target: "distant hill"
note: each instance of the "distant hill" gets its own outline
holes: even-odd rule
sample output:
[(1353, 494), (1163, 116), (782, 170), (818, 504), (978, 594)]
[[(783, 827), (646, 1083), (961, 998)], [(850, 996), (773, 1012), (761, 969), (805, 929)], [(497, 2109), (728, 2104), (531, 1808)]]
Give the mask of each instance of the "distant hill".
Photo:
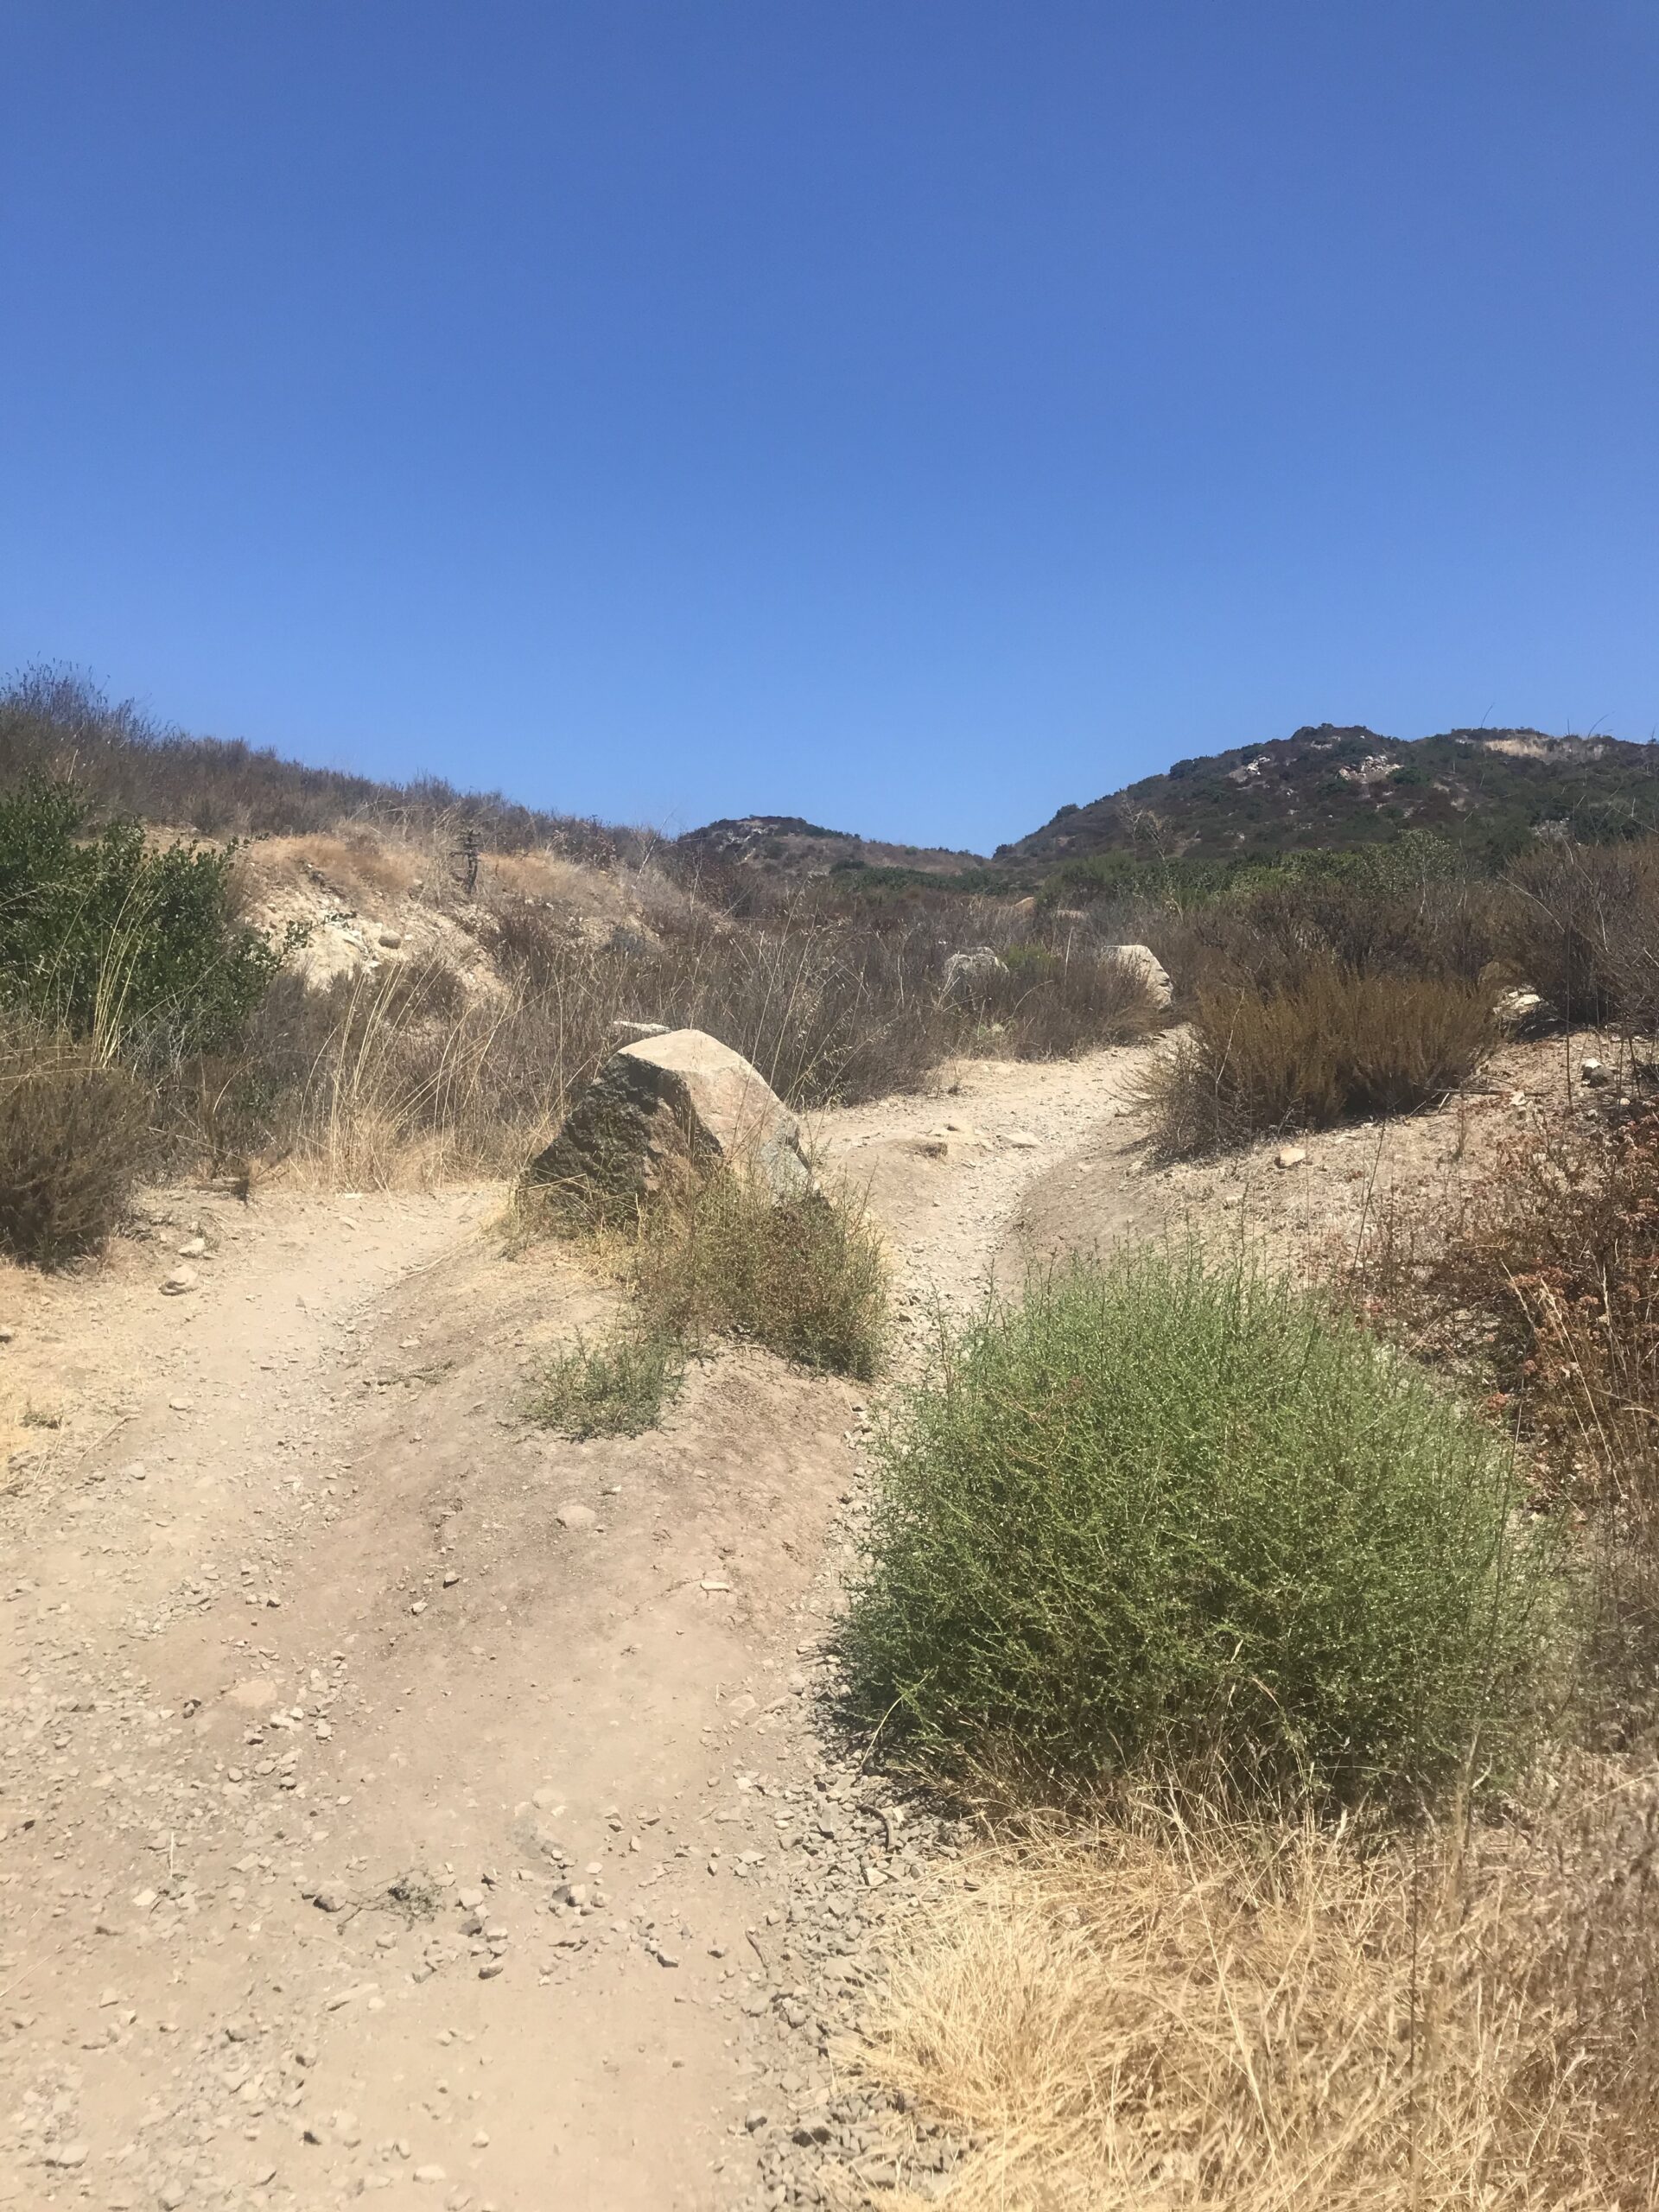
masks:
[(685, 834), (677, 841), (678, 852), (686, 856), (783, 876), (810, 877), (871, 869), (903, 871), (923, 875), (947, 876), (984, 869), (984, 858), (970, 853), (913, 847), (864, 838), (853, 833), (829, 830), (793, 817), (753, 816), (717, 821)]
[(1302, 727), (1288, 738), (1187, 760), (1088, 804), (1065, 806), (1042, 828), (996, 852), (1000, 865), (1044, 869), (1112, 855), (1216, 861), (1262, 859), (1300, 849), (1352, 847), (1386, 840), (1408, 830), (1431, 830), (1493, 854), (1515, 849), (1546, 824), (1560, 823), (1575, 836), (1595, 839), (1659, 826), (1659, 747), (1598, 736), (1551, 736), (1533, 729), (1458, 729), (1414, 741), (1391, 739), (1362, 726)]

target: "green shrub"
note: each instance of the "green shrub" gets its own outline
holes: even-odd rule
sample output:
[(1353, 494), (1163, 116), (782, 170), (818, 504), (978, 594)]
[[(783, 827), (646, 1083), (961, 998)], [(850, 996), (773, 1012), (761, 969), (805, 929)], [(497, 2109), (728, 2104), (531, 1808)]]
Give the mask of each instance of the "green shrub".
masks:
[(235, 918), (230, 877), (234, 855), (180, 845), (151, 851), (139, 823), (118, 819), (91, 834), (86, 798), (70, 783), (33, 775), (0, 798), (0, 995), (15, 1007), (99, 1042), (105, 1053), (141, 1052), (158, 1060), (223, 1047), (235, 1039), (276, 971), (282, 951)]
[(1239, 1268), (1211, 1272), (1196, 1255), (1147, 1252), (1035, 1283), (1020, 1306), (992, 1308), (944, 1350), (940, 1372), (905, 1395), (879, 1449), (880, 1487), (845, 1641), (855, 1708), (938, 1769), (989, 1770), (1043, 1792), (1086, 1788), (1112, 1776), (1174, 1775), (1235, 1793), (1296, 1789), (1343, 1802), (1436, 1791), (1464, 1767), (1503, 1769), (1517, 1746), (1544, 1620), (1547, 1586), (1540, 1541), (1517, 1518), (1519, 1499), (1503, 1450), (1462, 1406), (1351, 1324), (1290, 1288)]
[(149, 1095), (136, 1077), (120, 1067), (101, 1064), (87, 1046), (61, 1035), (22, 1029), (11, 1035), (0, 1052), (0, 1249), (29, 1263), (48, 1266), (99, 1249), (121, 1223), (152, 1147)]
[(633, 1265), (634, 1289), (650, 1330), (699, 1347), (718, 1336), (747, 1338), (804, 1365), (868, 1379), (880, 1364), (885, 1329), (887, 1271), (880, 1238), (861, 1207), (817, 1189), (779, 1203), (742, 1174), (722, 1171), (702, 1178), (646, 1212)]
[[(709, 1354), (723, 1338), (752, 1341), (804, 1366), (868, 1379), (880, 1365), (886, 1333), (887, 1268), (879, 1236), (860, 1206), (818, 1189), (779, 1203), (741, 1173), (721, 1168), (692, 1176), (656, 1199), (638, 1216), (621, 1268), (631, 1307), (611, 1335), (594, 1347), (579, 1339), (544, 1367), (527, 1408), (530, 1417), (570, 1435), (635, 1434), (653, 1425), (680, 1388), (687, 1359)], [(533, 1185), (520, 1188), (520, 1234), (573, 1234), (569, 1215), (539, 1205)]]
[(683, 1378), (684, 1357), (676, 1340), (624, 1324), (598, 1344), (590, 1345), (579, 1337), (573, 1349), (552, 1358), (543, 1369), (527, 1409), (530, 1418), (578, 1440), (597, 1436), (638, 1435), (658, 1423), (666, 1405), (677, 1395)]
[(1258, 1132), (1326, 1126), (1351, 1115), (1397, 1114), (1434, 1103), (1473, 1075), (1497, 1040), (1488, 990), (1429, 977), (1361, 975), (1323, 965), (1294, 987), (1259, 995), (1246, 989), (1205, 993), (1198, 1001), (1187, 1033), (1149, 1077), (1159, 1141), (1167, 1154), (1183, 1154), (1244, 1141)]

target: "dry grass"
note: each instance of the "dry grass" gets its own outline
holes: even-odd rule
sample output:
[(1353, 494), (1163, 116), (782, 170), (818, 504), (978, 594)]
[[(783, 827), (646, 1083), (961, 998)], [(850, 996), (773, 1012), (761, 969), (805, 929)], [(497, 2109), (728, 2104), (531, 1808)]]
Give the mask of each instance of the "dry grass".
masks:
[(1659, 1110), (1651, 1103), (1590, 1116), (1580, 1103), (1550, 1114), (1500, 1146), (1455, 1209), (1395, 1208), (1342, 1274), (1348, 1289), (1376, 1319), (1389, 1323), (1422, 1356), (1474, 1380), (1488, 1392), (1488, 1407), (1526, 1446), (1535, 1496), (1559, 1518), (1581, 1525), (1594, 1571), (1593, 1662), (1585, 1684), (1586, 1714), (1599, 1742), (1618, 1747), (1659, 1735)]
[(1203, 1828), (1152, 1813), (1096, 1834), (1043, 1834), (972, 1861), (973, 1880), (907, 1929), (859, 2055), (862, 2069), (982, 2144), (947, 2197), (960, 2212), (1473, 2212), (1650, 2207), (1659, 2179), (1659, 1919), (1654, 1911), (1655, 1778), (1621, 1787), (1586, 1775), (1516, 1829), (1425, 1834), (1367, 1852), (1344, 1832), (1300, 1822)]
[(496, 985), (480, 990), (438, 960), (392, 962), (311, 990), (284, 976), (253, 1022), (240, 1064), (194, 1071), (180, 1085), (179, 1128), (211, 1156), (285, 1161), (288, 1172), (353, 1187), (430, 1184), (449, 1179), (509, 1174), (554, 1134), (575, 1098), (616, 1046), (613, 1023), (637, 1019), (705, 1029), (743, 1054), (791, 1105), (811, 1107), (920, 1089), (950, 1053), (973, 1047), (1044, 1058), (1142, 1033), (1155, 1018), (1140, 986), (1111, 964), (1039, 955), (1010, 988), (996, 1023), (941, 1004), (938, 981), (951, 944), (931, 923), (881, 931), (803, 918), (745, 924), (694, 907), (674, 891), (655, 908), (653, 935), (623, 927), (598, 941), (567, 912), (522, 897), (498, 899), (483, 927)]
[(358, 830), (331, 836), (315, 836), (280, 842), (261, 849), (259, 859), (268, 865), (297, 864), (302, 869), (315, 869), (333, 888), (374, 904), (403, 899), (416, 882), (424, 880), (438, 857), (427, 844), (418, 845), (388, 834)]
[(100, 1058), (92, 1046), (23, 1025), (13, 1028), (0, 1048), (0, 1249), (22, 1261), (49, 1267), (100, 1249), (126, 1217), (134, 1187), (153, 1154), (149, 1092), (132, 1074)]
[(1434, 978), (1361, 974), (1323, 964), (1290, 988), (1260, 995), (1244, 988), (1201, 994), (1188, 1032), (1152, 1074), (1150, 1087), (1160, 1145), (1167, 1154), (1188, 1154), (1243, 1141), (1262, 1132), (1325, 1127), (1347, 1116), (1395, 1114), (1433, 1104), (1470, 1079), (1498, 1040), (1487, 993), (1477, 986)]

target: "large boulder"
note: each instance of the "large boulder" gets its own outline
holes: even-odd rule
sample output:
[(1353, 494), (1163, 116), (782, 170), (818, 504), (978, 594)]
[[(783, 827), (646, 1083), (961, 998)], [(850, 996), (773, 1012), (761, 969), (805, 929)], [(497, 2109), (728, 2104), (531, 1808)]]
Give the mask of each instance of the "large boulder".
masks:
[(970, 1004), (982, 996), (993, 980), (1009, 972), (1001, 957), (988, 945), (953, 952), (945, 962), (941, 996), (946, 1003), (966, 999)]
[(1140, 977), (1154, 1005), (1161, 1011), (1168, 1011), (1173, 1004), (1174, 992), (1172, 980), (1150, 948), (1143, 944), (1131, 944), (1102, 947), (1101, 958), (1114, 961), (1133, 971)]
[(594, 1218), (623, 1217), (679, 1173), (725, 1162), (757, 1180), (779, 1198), (800, 1195), (811, 1185), (797, 1122), (756, 1070), (740, 1054), (701, 1030), (683, 1029), (640, 1039), (615, 1053), (578, 1101), (554, 1141), (530, 1164), (528, 1181), (553, 1189), (574, 1212)]

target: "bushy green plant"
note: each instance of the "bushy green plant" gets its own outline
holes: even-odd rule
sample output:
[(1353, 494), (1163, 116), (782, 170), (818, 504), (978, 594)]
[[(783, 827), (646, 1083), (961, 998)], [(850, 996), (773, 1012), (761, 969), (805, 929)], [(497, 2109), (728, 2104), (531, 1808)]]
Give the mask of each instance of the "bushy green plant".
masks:
[(944, 1346), (938, 1372), (903, 1396), (880, 1447), (878, 1494), (845, 1640), (853, 1697), (861, 1715), (938, 1769), (991, 1769), (1045, 1793), (1090, 1787), (1111, 1776), (1181, 1774), (1212, 1789), (1307, 1789), (1325, 1799), (1414, 1797), (1507, 1763), (1516, 1751), (1548, 1611), (1541, 1542), (1518, 1517), (1520, 1500), (1503, 1449), (1464, 1407), (1357, 1327), (1289, 1287), (1248, 1271), (1154, 1250), (1035, 1282), (1020, 1306), (995, 1307)]
[(698, 1178), (645, 1216), (632, 1269), (636, 1294), (651, 1331), (698, 1346), (718, 1336), (747, 1338), (804, 1365), (868, 1379), (880, 1363), (886, 1329), (887, 1264), (878, 1233), (858, 1205), (817, 1189), (780, 1202), (741, 1173), (725, 1171)]
[(677, 1340), (626, 1323), (595, 1344), (578, 1338), (573, 1348), (551, 1358), (543, 1368), (526, 1411), (531, 1419), (576, 1440), (613, 1435), (634, 1436), (656, 1425), (683, 1382), (684, 1355)]
[(14, 1007), (98, 1042), (106, 1053), (138, 1051), (160, 1058), (221, 1048), (236, 1038), (276, 971), (282, 950), (235, 919), (230, 877), (233, 854), (178, 845), (153, 851), (137, 822), (118, 818), (92, 831), (86, 798), (69, 782), (32, 775), (0, 798), (0, 995)]

